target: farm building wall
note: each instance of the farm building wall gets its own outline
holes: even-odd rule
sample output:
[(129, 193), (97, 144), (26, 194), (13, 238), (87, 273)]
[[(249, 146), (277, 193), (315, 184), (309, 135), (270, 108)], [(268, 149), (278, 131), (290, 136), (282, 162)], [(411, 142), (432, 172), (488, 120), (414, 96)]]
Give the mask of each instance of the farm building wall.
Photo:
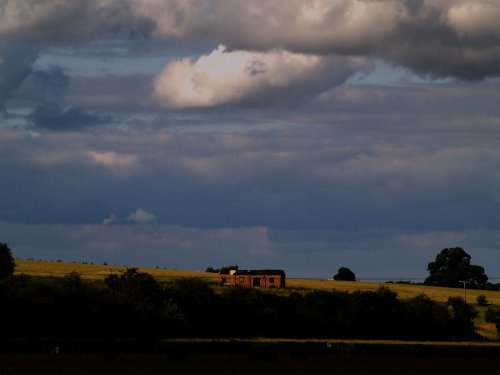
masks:
[(272, 270), (268, 271), (264, 270), (242, 270), (229, 274), (219, 274), (219, 281), (222, 285), (229, 286), (238, 286), (252, 288), (250, 287), (265, 288), (281, 288), (285, 287), (285, 273), (281, 270)]

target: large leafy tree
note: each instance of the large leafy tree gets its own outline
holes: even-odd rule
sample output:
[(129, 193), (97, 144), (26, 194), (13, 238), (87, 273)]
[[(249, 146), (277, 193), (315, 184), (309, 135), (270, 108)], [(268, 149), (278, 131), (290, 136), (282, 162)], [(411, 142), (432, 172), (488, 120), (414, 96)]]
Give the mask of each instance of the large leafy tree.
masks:
[(343, 281), (356, 281), (356, 277), (354, 273), (349, 268), (345, 267), (340, 267), (336, 275), (334, 275), (334, 280)]
[(437, 255), (435, 261), (428, 263), (429, 276), (425, 279), (425, 284), (429, 285), (453, 287), (460, 287), (462, 281), (467, 281), (470, 287), (476, 287), (482, 285), (487, 282), (488, 278), (484, 271), (484, 267), (470, 264), (471, 256), (465, 250), (459, 247), (445, 248)]
[(12, 256), (11, 250), (7, 244), (0, 242), (0, 279), (6, 278), (14, 273), (15, 265), (14, 259)]

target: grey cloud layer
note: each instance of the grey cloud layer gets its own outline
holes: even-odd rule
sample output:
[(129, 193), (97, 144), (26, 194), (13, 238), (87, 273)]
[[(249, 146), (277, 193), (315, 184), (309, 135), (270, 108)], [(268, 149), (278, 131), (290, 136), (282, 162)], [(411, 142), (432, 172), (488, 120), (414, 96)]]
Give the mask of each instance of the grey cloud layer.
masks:
[(312, 54), (347, 54), (379, 57), (421, 73), (433, 76), (453, 76), (468, 79), (477, 79), (500, 74), (500, 27), (498, 21), (500, 14), (500, 4), (493, 0), (354, 0), (318, 0), (313, 2), (297, 0), (252, 1), (196, 0), (108, 0), (76, 1), (44, 0), (35, 2), (30, 0), (4, 0), (0, 5), (0, 40), (25, 40), (43, 45), (72, 40), (92, 40), (125, 30), (168, 37), (208, 39), (235, 49), (267, 51), (274, 48), (284, 48), (294, 52)]
[(112, 214), (124, 218), (139, 208), (156, 216), (160, 223), (199, 227), (258, 226), (294, 229), (361, 229), (375, 227), (438, 230), (494, 227), (500, 218), (499, 180), (493, 172), (500, 162), (500, 153), (497, 146), (498, 131), (490, 127), (483, 128), (482, 137), (472, 124), (455, 132), (431, 130), (424, 125), (410, 124), (406, 127), (379, 127), (376, 133), (371, 129), (376, 123), (351, 129), (347, 126), (308, 126), (239, 134), (154, 132), (137, 137), (113, 132), (93, 134), (52, 133), (32, 134), (28, 132), (3, 130), (0, 138), (2, 151), (1, 166), (5, 178), (0, 187), (1, 197), (0, 214), (5, 220), (53, 223), (100, 223)]
[(4, 103), (22, 83), (26, 77), (32, 73), (32, 65), (37, 55), (36, 51), (24, 45), (18, 45), (4, 44), (0, 42), (0, 108)]
[[(6, 108), (0, 120), (0, 241), (8, 241), (25, 256), (65, 258), (65, 249), (73, 249), (76, 258), (153, 264), (169, 255), (177, 266), (218, 266), (229, 263), (302, 269), (302, 276), (315, 274), (318, 264), (326, 269), (356, 260), (360, 269), (371, 270), (380, 255), (394, 269), (400, 266), (422, 270), (440, 247), (462, 245), (493, 252), (499, 245), (500, 181), (497, 171), (500, 164), (500, 80), (492, 77), (500, 74), (500, 2), (492, 0), (252, 0), (0, 0), (0, 105)], [(371, 73), (374, 57), (434, 77), (459, 77), (473, 82), (451, 80), (429, 83), (400, 82), (392, 86), (359, 84), (352, 79), (359, 73)], [(155, 68), (111, 70), (117, 55), (131, 64), (139, 64), (135, 58), (152, 55), (160, 43), (204, 46), (157, 53)], [(50, 66), (65, 54), (73, 55), (67, 65), (97, 61), (108, 48), (108, 68), (97, 72), (91, 62), (86, 75)], [(33, 61), (51, 46), (53, 52), (42, 68)], [(108, 39), (119, 38), (119, 49)]]
[(95, 115), (88, 113), (81, 108), (73, 107), (65, 110), (58, 104), (54, 102), (48, 102), (40, 105), (30, 114), (29, 119), (30, 124), (37, 128), (67, 131), (76, 131), (93, 127), (105, 123), (110, 120), (110, 118)]
[(209, 266), (220, 266), (230, 263), (249, 268), (261, 268), (266, 267), (285, 268), (288, 276), (330, 278), (340, 266), (350, 266), (361, 279), (379, 277), (401, 279), (424, 276), (427, 263), (435, 258), (436, 250), (458, 243), (466, 248), (476, 262), (485, 266), (489, 277), (499, 277), (497, 263), (490, 261), (500, 243), (500, 232), (495, 230), (437, 231), (383, 231), (378, 230), (358, 231), (280, 231), (262, 227), (202, 229), (163, 225), (117, 225), (113, 226), (93, 225), (55, 225), (11, 223), (0, 222), (0, 237), (15, 247), (15, 256), (70, 261), (81, 261), (113, 264), (203, 270)]

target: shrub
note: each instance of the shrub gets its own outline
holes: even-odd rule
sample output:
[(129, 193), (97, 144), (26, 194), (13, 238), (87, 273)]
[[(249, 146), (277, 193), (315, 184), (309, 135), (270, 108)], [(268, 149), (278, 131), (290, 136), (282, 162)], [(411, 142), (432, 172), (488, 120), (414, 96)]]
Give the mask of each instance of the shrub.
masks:
[(477, 296), (476, 301), (479, 306), (486, 306), (490, 303), (489, 302), (486, 296), (482, 294)]
[(15, 265), (14, 258), (12, 257), (11, 250), (7, 244), (0, 242), (0, 279), (2, 279), (12, 275), (14, 273)]
[(491, 323), (496, 323), (499, 319), (500, 321), (500, 309), (492, 307), (488, 307), (485, 313), (485, 321)]
[(449, 325), (450, 333), (451, 334), (457, 337), (462, 337), (462, 338), (471, 336), (474, 331), (473, 328), (473, 320), (477, 314), (472, 307), (467, 304), (462, 298), (458, 297), (450, 297), (446, 304), (450, 317)]

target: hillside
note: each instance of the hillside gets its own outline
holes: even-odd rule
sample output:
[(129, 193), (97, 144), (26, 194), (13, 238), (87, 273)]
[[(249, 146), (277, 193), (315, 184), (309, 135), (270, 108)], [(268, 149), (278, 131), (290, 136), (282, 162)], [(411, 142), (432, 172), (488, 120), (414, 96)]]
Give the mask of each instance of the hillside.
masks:
[[(116, 265), (104, 265), (77, 263), (54, 262), (50, 261), (36, 260), (38, 261), (16, 259), (16, 265), (15, 274), (25, 274), (35, 276), (63, 276), (75, 271), (82, 277), (86, 279), (102, 279), (112, 273), (119, 273), (127, 268), (134, 266)], [(138, 267), (139, 271), (148, 273), (162, 281), (172, 278), (187, 277), (193, 277), (205, 279), (208, 281), (217, 279), (217, 274), (195, 271), (191, 271), (170, 269), (150, 268)]]
[[(287, 278), (287, 288), (293, 290), (329, 290), (334, 289), (351, 292), (356, 290), (367, 291), (374, 291), (382, 286), (394, 291), (402, 298), (413, 297), (420, 294), (424, 294), (437, 301), (445, 301), (450, 297), (463, 297), (465, 293), (462, 289), (403, 284), (392, 284), (373, 282), (350, 282), (316, 279), (303, 279)], [(84, 278), (91, 279), (101, 279), (112, 273), (118, 273), (126, 269), (126, 266), (89, 264), (23, 260), (16, 260), (16, 274), (22, 273), (35, 276), (63, 276), (72, 272), (76, 272)], [(139, 267), (139, 271), (149, 273), (160, 280), (165, 281), (169, 279), (183, 277), (192, 277), (204, 279), (208, 281), (216, 282), (219, 275), (212, 273), (182, 270)], [(467, 290), (467, 300), (474, 304), (477, 296), (481, 294), (486, 296), (490, 304), (500, 306), (500, 291)]]
[[(450, 297), (464, 297), (464, 290), (459, 288), (434, 287), (422, 285), (382, 283), (376, 282), (350, 282), (329, 280), (309, 279), (287, 279), (287, 287), (294, 288), (317, 290), (329, 290), (334, 289), (352, 292), (357, 290), (366, 291), (374, 291), (381, 287), (381, 286), (397, 292), (400, 297), (405, 298), (415, 297), (420, 294), (424, 294), (437, 301), (444, 302)], [(496, 305), (500, 305), (500, 291), (471, 290), (467, 289), (467, 301), (475, 304), (477, 296), (482, 295), (486, 296), (490, 304)]]

